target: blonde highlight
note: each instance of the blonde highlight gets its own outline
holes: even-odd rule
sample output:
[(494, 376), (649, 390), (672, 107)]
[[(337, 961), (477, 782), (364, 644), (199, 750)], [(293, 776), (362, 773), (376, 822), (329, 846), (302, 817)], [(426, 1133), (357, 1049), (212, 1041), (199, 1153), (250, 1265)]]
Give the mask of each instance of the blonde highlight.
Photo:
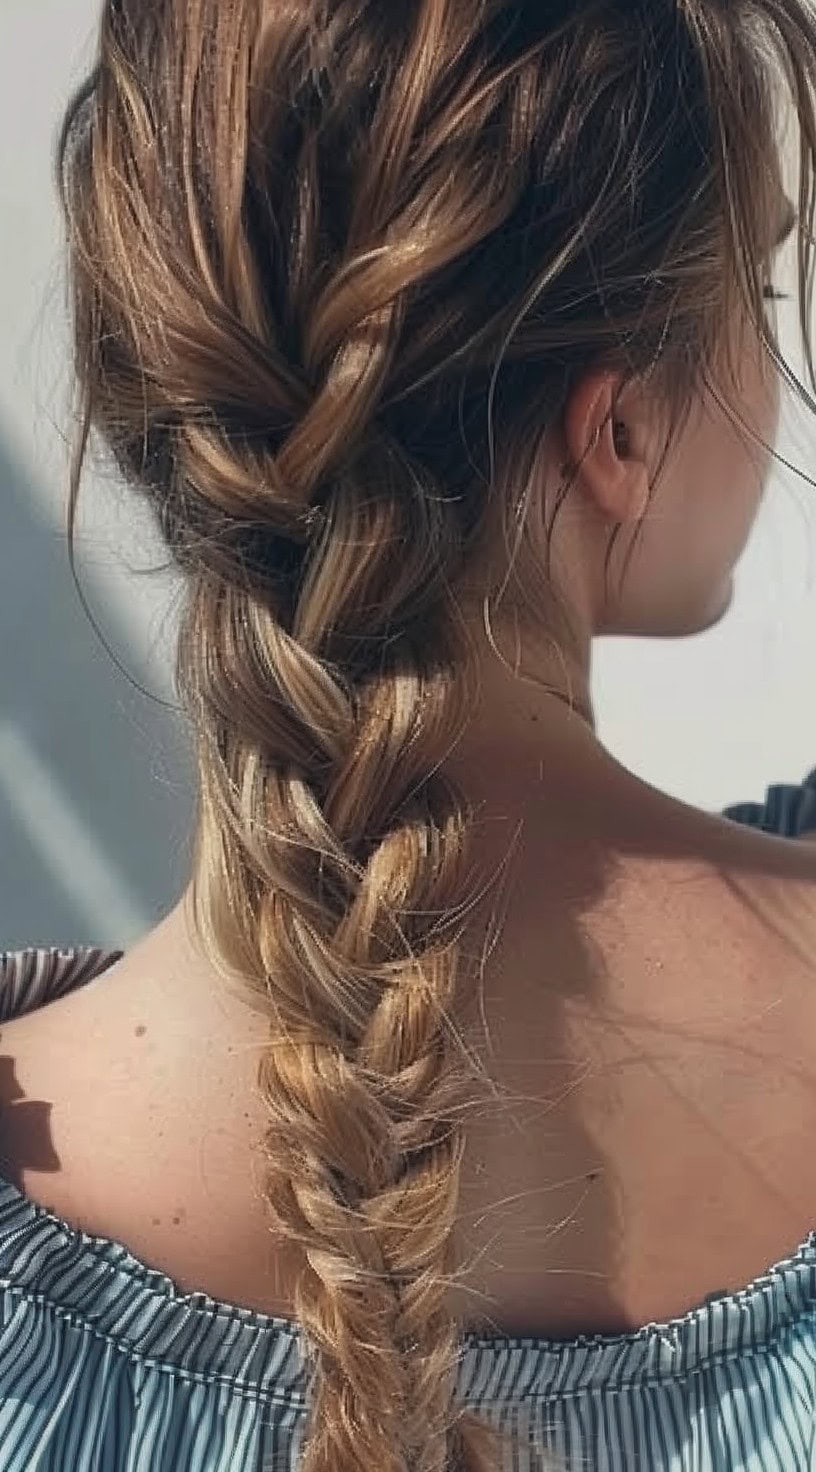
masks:
[[(500, 0), (420, 0), (399, 10), (362, 0), (152, 0), (111, 0), (103, 7), (97, 64), (66, 110), (57, 163), (70, 251), (80, 432), (71, 475), (69, 535), (89, 432), (97, 431), (127, 479), (145, 493), (188, 584), (175, 670), (180, 700), (193, 726), (199, 781), (192, 892), (194, 926), (214, 967), (269, 1018), (257, 1082), (268, 1114), (264, 1191), (271, 1229), (300, 1255), (293, 1307), (313, 1366), (313, 1398), (302, 1472), (491, 1472), (515, 1452), (499, 1428), (456, 1399), (461, 1327), (449, 1305), (467, 1113), (483, 1104), (490, 1076), (457, 1027), (474, 985), (460, 945), (465, 919), (493, 883), (477, 861), (472, 804), (441, 768), (468, 724), (472, 654), (456, 589), (502, 516), (511, 598), (544, 608), (549, 587), (529, 518), (533, 464), (575, 378), (592, 361), (614, 362), (629, 376), (660, 372), (676, 426), (718, 351), (735, 281), (771, 355), (779, 352), (762, 303), (767, 246), (761, 231), (774, 139), (768, 52), (782, 61), (803, 127), (800, 273), (804, 332), (812, 281), (815, 25), (799, 0), (541, 6)], [(531, 1443), (524, 1454), (551, 1469), (559, 1460)]]

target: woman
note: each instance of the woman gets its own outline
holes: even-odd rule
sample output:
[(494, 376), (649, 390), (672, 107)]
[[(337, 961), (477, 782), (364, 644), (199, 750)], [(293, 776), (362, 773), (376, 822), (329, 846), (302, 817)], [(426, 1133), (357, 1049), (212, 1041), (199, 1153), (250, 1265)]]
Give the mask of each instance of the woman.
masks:
[[(197, 751), (200, 797), (190, 884), (172, 911), (131, 950), (6, 953), (4, 1042), (22, 1095), (50, 1104), (53, 1137), (37, 1138), (30, 1109), (4, 1112), (1, 1231), (0, 1462), (3, 1468), (433, 1472), (511, 1467), (687, 1469), (810, 1468), (816, 1416), (816, 990), (816, 854), (807, 842), (815, 783), (770, 790), (767, 802), (709, 815), (670, 798), (629, 773), (598, 740), (589, 683), (596, 635), (689, 636), (723, 618), (769, 467), (783, 365), (772, 312), (775, 249), (797, 228), (801, 326), (807, 342), (814, 204), (816, 23), (801, 0), (420, 0), (404, 7), (366, 0), (110, 0), (103, 10), (98, 64), (70, 104), (59, 145), (59, 176), (68, 229), (81, 421), (70, 494), (69, 535), (90, 431), (149, 502), (186, 581), (177, 684)], [(782, 190), (777, 105), (788, 92), (802, 138), (799, 198)]]

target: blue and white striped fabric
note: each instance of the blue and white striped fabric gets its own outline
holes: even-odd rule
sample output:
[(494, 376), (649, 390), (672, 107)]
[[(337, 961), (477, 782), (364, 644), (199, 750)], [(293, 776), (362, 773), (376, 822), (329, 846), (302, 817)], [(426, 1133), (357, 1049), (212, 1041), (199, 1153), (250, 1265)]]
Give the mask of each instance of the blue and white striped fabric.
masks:
[[(169, 1278), (138, 1260), (122, 1244), (73, 1229), (0, 1179), (0, 1472), (296, 1472), (307, 1424), (309, 1393), (303, 1342), (296, 1323), (178, 1291)], [(502, 1429), (517, 1432), (522, 1448), (507, 1472), (533, 1472), (540, 1452), (570, 1472), (816, 1472), (816, 1230), (786, 1259), (737, 1294), (715, 1296), (681, 1318), (622, 1335), (581, 1336), (568, 1341), (463, 1336), (457, 1394)], [(94, 978), (120, 958), (122, 951), (38, 948), (0, 953), (0, 1020), (25, 1012)], [(792, 836), (816, 825), (816, 771), (801, 784), (770, 787), (765, 803), (745, 803), (723, 810), (734, 820)]]

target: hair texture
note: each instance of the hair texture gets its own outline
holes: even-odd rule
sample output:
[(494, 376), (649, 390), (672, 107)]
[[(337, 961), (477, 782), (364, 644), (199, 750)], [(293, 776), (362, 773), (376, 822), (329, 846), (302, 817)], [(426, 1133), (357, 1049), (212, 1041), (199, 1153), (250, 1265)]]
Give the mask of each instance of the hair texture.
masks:
[(766, 304), (782, 83), (799, 122), (798, 275), (808, 371), (814, 201), (816, 22), (797, 0), (192, 0), (106, 0), (93, 70), (71, 98), (57, 144), (57, 176), (67, 228), (79, 411), (68, 513), (70, 555), (81, 472), (92, 433), (149, 505), (185, 579), (176, 686), (193, 728), (200, 782), (192, 873), (197, 929), (213, 963), (269, 1016), (269, 1038), (257, 1075), (269, 1120), (264, 1191), (273, 1230), (299, 1254), (294, 1306), (314, 1372), (303, 1472), (483, 1472), (498, 1465), (499, 1437), (455, 1396), (461, 1325), (449, 1305), (467, 1112), (484, 1101), (485, 1076), (456, 1026), (475, 982), (461, 945), (464, 920), (484, 891), (473, 835), (474, 805), (440, 769), (467, 722), (473, 647), (455, 592), (499, 512), (511, 595), (533, 610), (547, 605), (548, 569), (531, 531), (535, 460), (576, 379), (591, 366), (610, 365), (627, 381), (651, 373), (673, 435), (704, 382), (723, 383), (725, 329), (737, 307), (754, 323), (773, 362), (812, 406), (814, 400), (782, 362)]

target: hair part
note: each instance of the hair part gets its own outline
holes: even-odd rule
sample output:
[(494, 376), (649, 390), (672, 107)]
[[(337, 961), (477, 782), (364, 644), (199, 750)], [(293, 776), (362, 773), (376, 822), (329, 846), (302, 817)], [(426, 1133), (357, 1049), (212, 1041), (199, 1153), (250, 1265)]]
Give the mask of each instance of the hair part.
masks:
[(816, 25), (802, 0), (585, 0), (421, 0), (402, 6), (359, 0), (107, 0), (102, 11), (97, 63), (66, 109), (56, 167), (68, 234), (79, 426), (67, 507), (70, 553), (82, 466), (92, 432), (149, 504), (188, 586), (175, 675), (194, 736), (199, 778), (193, 878), (196, 929), (214, 966), (270, 1019), (258, 1077), (269, 1118), (265, 1188), (271, 1226), (301, 1253), (294, 1307), (314, 1364), (314, 1398), (303, 1472), (487, 1472), (501, 1455), (497, 1430), (455, 1399), (460, 1328), (448, 1305), (467, 1112), (481, 1104), (490, 1081), (456, 1026), (474, 982), (460, 948), (464, 920), (490, 883), (476, 862), (473, 805), (439, 769), (466, 726), (472, 651), (454, 590), (500, 514), (510, 596), (534, 612), (553, 594), (531, 530), (536, 459), (578, 376), (604, 363), (628, 380), (651, 374), (666, 403), (671, 436), (704, 383), (721, 383), (724, 334), (735, 308), (757, 329), (768, 355), (813, 407), (811, 396), (784, 366), (764, 299), (772, 243), (767, 232), (778, 182), (777, 83), (786, 84), (800, 125), (799, 300), (809, 375), (814, 200)]

